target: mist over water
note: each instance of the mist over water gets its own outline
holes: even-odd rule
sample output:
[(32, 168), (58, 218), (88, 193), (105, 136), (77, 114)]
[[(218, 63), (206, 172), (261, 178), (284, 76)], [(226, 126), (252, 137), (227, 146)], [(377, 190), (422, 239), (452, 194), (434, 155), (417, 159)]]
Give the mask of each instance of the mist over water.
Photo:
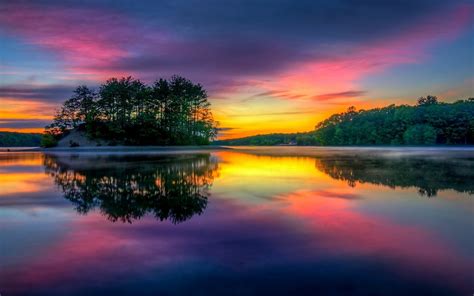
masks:
[(182, 295), (319, 295), (467, 295), (473, 290), (474, 236), (474, 150), (467, 148), (373, 148), (239, 147), (223, 151), (192, 151), (166, 155), (147, 151), (136, 153), (80, 153), (0, 152), (0, 293), (7, 295), (101, 295), (107, 294)]

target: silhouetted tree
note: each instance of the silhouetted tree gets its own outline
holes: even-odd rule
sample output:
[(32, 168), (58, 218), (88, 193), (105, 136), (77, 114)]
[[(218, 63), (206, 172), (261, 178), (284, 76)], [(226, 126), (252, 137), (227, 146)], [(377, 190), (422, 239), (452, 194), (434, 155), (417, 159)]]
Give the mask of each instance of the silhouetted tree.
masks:
[(59, 137), (74, 128), (83, 128), (91, 138), (105, 139), (120, 143), (141, 145), (158, 144), (169, 144), (180, 145), (197, 144), (204, 145), (217, 136), (217, 124), (213, 118), (206, 92), (200, 84), (195, 84), (181, 76), (173, 76), (170, 80), (160, 79), (151, 87), (132, 77), (114, 78), (109, 79), (100, 88), (98, 94), (84, 86), (78, 87), (71, 98), (66, 101), (57, 113), (52, 124), (47, 127), (47, 133)]
[(425, 97), (420, 97), (417, 102), (418, 106), (433, 105), (438, 103), (438, 100), (436, 96), (433, 96), (429, 95)]

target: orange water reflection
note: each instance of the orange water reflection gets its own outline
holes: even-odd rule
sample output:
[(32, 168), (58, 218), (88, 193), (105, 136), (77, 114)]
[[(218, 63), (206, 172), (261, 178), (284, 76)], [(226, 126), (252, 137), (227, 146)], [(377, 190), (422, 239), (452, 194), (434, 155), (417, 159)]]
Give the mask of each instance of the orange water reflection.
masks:
[[(473, 172), (464, 169), (472, 163), (417, 161), (426, 169), (437, 167), (437, 175), (427, 174), (424, 179), (415, 173), (402, 173), (412, 168), (412, 160), (389, 159), (344, 158), (320, 155), (267, 155), (260, 153), (222, 151), (202, 156), (170, 161), (154, 159), (101, 158), (84, 156), (62, 159), (34, 155), (0, 160), (1, 195), (12, 198), (19, 193), (50, 191), (55, 183), (91, 192), (88, 186), (112, 179), (116, 180), (130, 177), (133, 195), (121, 196), (121, 188), (113, 189), (114, 199), (127, 198), (127, 207), (139, 202), (137, 197), (166, 186), (170, 188), (181, 179), (198, 186), (209, 185), (209, 203), (200, 215), (195, 215), (178, 225), (158, 221), (148, 216), (141, 216), (131, 224), (110, 222), (103, 218), (104, 212), (92, 210), (84, 215), (77, 215), (72, 204), (66, 202), (64, 207), (55, 210), (62, 213), (60, 223), (68, 223), (67, 231), (59, 233), (52, 239), (31, 250), (33, 259), (0, 270), (0, 282), (7, 290), (22, 293), (30, 287), (46, 291), (59, 287), (67, 293), (78, 287), (92, 292), (96, 286), (122, 285), (116, 279), (126, 279), (143, 284), (142, 279), (151, 290), (160, 279), (148, 277), (158, 270), (162, 276), (184, 281), (183, 270), (192, 278), (204, 273), (209, 279), (218, 279), (222, 274), (243, 276), (254, 271), (255, 282), (248, 280), (245, 285), (260, 285), (269, 272), (279, 270), (284, 273), (288, 266), (287, 282), (274, 281), (267, 289), (277, 288), (281, 285), (303, 285), (289, 273), (314, 277), (314, 284), (328, 279), (307, 272), (325, 268), (321, 262), (341, 264), (340, 269), (328, 271), (333, 282), (343, 286), (353, 276), (356, 280), (350, 283), (368, 294), (375, 292), (368, 285), (391, 278), (402, 294), (415, 285), (425, 293), (432, 287), (441, 287), (434, 292), (444, 295), (463, 293), (472, 289), (473, 259), (472, 240), (465, 240), (473, 234), (471, 186), (467, 181)], [(13, 230), (19, 225), (28, 225), (28, 232), (41, 225), (42, 213), (35, 216), (0, 216), (0, 223)], [(101, 191), (94, 191), (90, 199), (93, 205), (113, 201), (100, 197)], [(466, 177), (465, 182), (457, 176), (445, 178), (455, 168)], [(343, 261), (358, 273), (347, 274)], [(420, 189), (436, 194), (430, 198), (419, 193)], [(369, 264), (376, 264), (376, 270), (366, 271)], [(38, 203), (43, 209), (54, 206)], [(169, 198), (174, 198), (175, 191), (170, 191)], [(90, 269), (101, 277), (90, 275)], [(169, 178), (169, 171), (178, 172)], [(309, 263), (312, 269), (302, 269)], [(143, 188), (143, 180), (149, 180)]]
[[(0, 197), (14, 194), (38, 192), (47, 188), (50, 184), (50, 179), (42, 171), (42, 167), (44, 155), (37, 153), (4, 153), (0, 152)], [(15, 170), (10, 169), (15, 167)], [(37, 169), (30, 169), (35, 167)]]

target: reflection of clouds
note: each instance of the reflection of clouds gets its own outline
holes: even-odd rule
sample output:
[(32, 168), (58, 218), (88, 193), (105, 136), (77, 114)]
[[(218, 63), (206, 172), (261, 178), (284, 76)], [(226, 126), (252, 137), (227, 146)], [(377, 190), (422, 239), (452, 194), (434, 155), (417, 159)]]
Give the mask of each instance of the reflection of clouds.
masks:
[(284, 210), (285, 214), (293, 215), (304, 221), (304, 226), (311, 230), (312, 244), (316, 249), (320, 249), (337, 254), (378, 257), (383, 260), (394, 263), (399, 268), (400, 272), (414, 270), (419, 274), (442, 278), (457, 287), (466, 290), (470, 288), (466, 283), (466, 276), (472, 272), (471, 265), (472, 261), (457, 254), (450, 244), (437, 237), (430, 231), (416, 226), (402, 225), (397, 224), (382, 217), (365, 215), (356, 211), (352, 201), (341, 199), (326, 199), (326, 192), (299, 191), (286, 196), (286, 200), (291, 204)]
[[(44, 204), (49, 199), (45, 197), (36, 201), (33, 194), (22, 194), (30, 199), (24, 209), (37, 212), (38, 218), (17, 216), (17, 220), (28, 224), (24, 229), (10, 223), (10, 232), (18, 231), (18, 237), (53, 229), (56, 234), (45, 235), (49, 241), (35, 237), (23, 242), (33, 249), (28, 253), (28, 260), (21, 260), (0, 270), (0, 286), (11, 294), (30, 294), (32, 287), (35, 293), (53, 295), (76, 294), (136, 293), (145, 287), (149, 293), (190, 294), (203, 291), (203, 294), (226, 294), (247, 286), (246, 294), (263, 291), (273, 294), (288, 294), (298, 286), (302, 294), (312, 294), (316, 291), (337, 294), (347, 293), (348, 286), (361, 295), (384, 293), (390, 288), (393, 293), (423, 295), (433, 292), (448, 295), (459, 294), (469, 290), (472, 260), (456, 251), (455, 241), (447, 241), (438, 233), (439, 229), (423, 227), (416, 223), (403, 223), (398, 215), (388, 217), (362, 211), (363, 204), (373, 204), (374, 199), (390, 201), (385, 192), (401, 192), (382, 186), (364, 185), (353, 188), (315, 169), (315, 158), (273, 157), (218, 151), (219, 175), (205, 164), (203, 170), (213, 175), (212, 197), (203, 215), (195, 216), (185, 223), (174, 225), (169, 221), (159, 222), (147, 215), (131, 224), (108, 223), (97, 210), (85, 215), (75, 215), (70, 206), (49, 210), (57, 205)], [(156, 171), (157, 165), (172, 171), (172, 165), (150, 159), (121, 160), (119, 155), (112, 159), (105, 157), (99, 160), (87, 156), (88, 162), (80, 157), (61, 161), (49, 159), (48, 166), (57, 174), (65, 173), (69, 181), (81, 183), (105, 175), (116, 177), (118, 170), (125, 175), (147, 174)], [(424, 202), (423, 215), (429, 217), (445, 215), (447, 209), (434, 206), (432, 200), (416, 199), (418, 203)], [(405, 211), (415, 195), (405, 190), (398, 203), (388, 203), (396, 212)], [(152, 187), (163, 186), (167, 180), (153, 178)], [(194, 164), (194, 169), (203, 168), (190, 157), (185, 163)], [(69, 204), (62, 197), (54, 196), (56, 200)], [(466, 226), (452, 221), (455, 228)], [(74, 173), (81, 177), (69, 179)], [(259, 195), (258, 203), (251, 197)], [(456, 192), (451, 192), (452, 196), (461, 196)], [(6, 236), (0, 231), (0, 240)], [(193, 176), (187, 173), (183, 177)]]
[(41, 165), (43, 157), (40, 153), (0, 153), (0, 198), (4, 198), (13, 195), (18, 195), (24, 193), (32, 193), (46, 191), (50, 188), (50, 181), (48, 177), (44, 175)]
[[(224, 265), (228, 268), (241, 264), (251, 266), (266, 256), (266, 252), (270, 248), (284, 256), (290, 256), (292, 252), (283, 242), (279, 241), (280, 235), (271, 229), (277, 225), (267, 215), (257, 216), (258, 212), (246, 212), (244, 208), (235, 205), (228, 201), (215, 200), (212, 204), (211, 214), (193, 218), (198, 223), (186, 223), (175, 226), (170, 223), (157, 223), (152, 219), (146, 218), (131, 225), (105, 223), (99, 215), (93, 214), (76, 218), (70, 228), (68, 234), (57, 241), (52, 242), (47, 252), (34, 260), (22, 266), (18, 266), (16, 270), (0, 271), (3, 279), (8, 279), (9, 285), (20, 287), (34, 286), (38, 288), (54, 286), (66, 287), (72, 284), (76, 276), (92, 284), (113, 282), (115, 278), (128, 275), (145, 274), (157, 269), (166, 273), (166, 269), (187, 261), (205, 260), (210, 264)], [(94, 273), (89, 272), (91, 266), (94, 266)], [(98, 279), (96, 274), (102, 274)]]
[[(438, 277), (443, 278), (442, 283), (434, 284), (451, 289), (463, 291), (465, 282), (462, 276), (469, 273), (469, 264), (462, 260), (445, 244), (421, 229), (409, 226), (399, 226), (382, 218), (365, 216), (355, 211), (351, 204), (358, 201), (329, 198), (324, 198), (326, 193), (301, 192), (281, 197), (283, 201), (257, 206), (215, 197), (204, 215), (192, 219), (193, 223), (185, 223), (175, 226), (170, 223), (159, 223), (148, 217), (131, 225), (107, 223), (97, 213), (74, 218), (67, 234), (52, 243), (48, 250), (33, 260), (13, 269), (0, 271), (1, 278), (7, 280), (7, 287), (26, 287), (33, 286), (40, 291), (71, 291), (78, 288), (87, 289), (123, 284), (127, 288), (127, 282), (117, 283), (117, 278), (150, 282), (149, 291), (160, 291), (160, 286), (168, 286), (190, 276), (188, 284), (197, 278), (217, 279), (221, 276), (251, 274), (255, 277), (246, 284), (261, 285), (268, 271), (274, 268), (285, 275), (281, 282), (273, 282), (267, 289), (287, 288), (298, 282), (298, 278), (312, 274), (313, 285), (324, 279), (334, 285), (348, 283), (356, 285), (373, 283), (382, 275), (393, 279), (395, 284), (406, 283), (395, 280), (403, 274), (413, 278), (413, 289), (418, 288)], [(357, 260), (384, 263), (374, 270), (364, 267), (369, 274), (345, 274), (345, 263), (359, 268)], [(278, 264), (292, 266), (298, 277), (288, 274), (278, 268)], [(317, 262), (310, 270), (302, 271), (308, 262)], [(328, 275), (326, 266), (339, 266)], [(172, 279), (170, 283), (165, 283), (162, 277)]]
[(0, 173), (0, 196), (11, 195), (15, 195), (21, 193), (33, 193), (39, 191), (47, 190), (50, 186), (50, 179), (42, 173)]

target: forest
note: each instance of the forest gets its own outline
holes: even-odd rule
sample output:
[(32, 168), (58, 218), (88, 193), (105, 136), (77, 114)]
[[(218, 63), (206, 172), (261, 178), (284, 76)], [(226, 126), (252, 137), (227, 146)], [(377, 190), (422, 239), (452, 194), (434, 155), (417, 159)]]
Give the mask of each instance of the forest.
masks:
[(36, 147), (40, 145), (41, 134), (37, 133), (30, 133), (8, 132), (0, 132), (0, 147)]
[(214, 121), (205, 89), (199, 84), (195, 84), (188, 79), (178, 76), (174, 76), (169, 79), (160, 79), (151, 85), (147, 85), (140, 81), (131, 77), (115, 78), (109, 79), (96, 91), (86, 86), (80, 86), (75, 89), (73, 95), (65, 101), (55, 116), (52, 124), (46, 127), (46, 131), (42, 141), (42, 146), (47, 147), (55, 146), (58, 140), (66, 135), (73, 129), (84, 131), (88, 138), (105, 140), (112, 145), (205, 145), (215, 138), (217, 133), (217, 122)]
[(260, 135), (238, 139), (222, 140), (213, 143), (220, 145), (283, 145), (287, 144), (302, 145), (318, 145), (322, 146), (339, 145), (420, 145), (474, 145), (474, 98), (449, 103), (439, 102), (436, 96), (427, 96), (419, 98), (416, 105), (391, 105), (386, 107), (367, 110), (358, 110), (354, 107), (350, 107), (346, 112), (335, 114), (317, 124), (314, 131), (302, 133)]

